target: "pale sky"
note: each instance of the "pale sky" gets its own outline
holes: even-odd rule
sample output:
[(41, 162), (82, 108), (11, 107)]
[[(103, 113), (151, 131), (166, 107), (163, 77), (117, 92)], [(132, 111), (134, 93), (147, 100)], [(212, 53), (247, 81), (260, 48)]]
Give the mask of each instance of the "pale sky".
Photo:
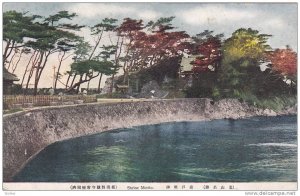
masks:
[[(283, 48), (288, 44), (297, 52), (297, 18), (297, 3), (148, 3), (56, 3), (47, 3), (3, 3), (3, 11), (13, 10), (20, 11), (29, 11), (30, 14), (36, 14), (44, 16), (57, 13), (59, 11), (66, 10), (77, 13), (78, 17), (74, 18), (73, 22), (78, 24), (92, 26), (100, 22), (103, 18), (108, 17), (116, 18), (120, 21), (126, 17), (137, 19), (142, 19), (146, 22), (157, 19), (161, 17), (176, 16), (172, 24), (179, 30), (184, 30), (190, 35), (194, 35), (207, 29), (212, 30), (216, 33), (224, 33), (226, 38), (230, 37), (231, 33), (240, 28), (252, 28), (258, 30), (262, 33), (274, 35), (270, 39), (269, 44), (274, 48)], [(57, 55), (53, 54), (46, 69), (39, 87), (52, 87), (53, 65), (58, 64)], [(79, 34), (85, 36), (87, 40), (92, 40), (86, 28)], [(64, 62), (63, 72), (69, 69), (69, 64), (72, 62), (71, 59)], [(20, 79), (24, 71), (24, 66), (19, 67), (16, 72)], [(96, 80), (90, 83), (90, 88), (96, 88), (97, 82)], [(63, 80), (65, 82), (66, 76)], [(102, 41), (107, 42), (107, 40)]]

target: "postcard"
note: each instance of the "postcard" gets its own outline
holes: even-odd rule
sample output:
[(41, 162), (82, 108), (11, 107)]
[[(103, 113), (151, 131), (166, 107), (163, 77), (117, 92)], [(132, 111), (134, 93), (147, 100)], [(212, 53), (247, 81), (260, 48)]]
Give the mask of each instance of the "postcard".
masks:
[[(166, 2), (120, 2), (116, 3), (102, 2), (3, 2), (2, 24), (3, 125), (3, 191), (31, 190), (106, 191), (124, 190), (139, 191), (145, 190), (198, 191), (276, 191), (284, 195), (295, 195), (298, 181), (297, 96), (298, 4), (291, 2), (246, 2), (242, 3)], [(256, 195), (249, 192), (245, 195)]]

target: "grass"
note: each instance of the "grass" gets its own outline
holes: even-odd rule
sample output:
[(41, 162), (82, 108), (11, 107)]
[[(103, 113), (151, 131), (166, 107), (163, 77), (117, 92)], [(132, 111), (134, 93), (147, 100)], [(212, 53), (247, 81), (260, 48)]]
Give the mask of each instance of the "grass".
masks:
[(289, 95), (283, 95), (265, 98), (261, 98), (254, 95), (250, 93), (239, 93), (237, 97), (242, 100), (246, 102), (251, 105), (253, 105), (259, 108), (267, 109), (271, 109), (275, 111), (276, 112), (280, 111), (286, 108), (294, 106), (296, 103), (297, 105), (297, 96), (295, 95), (287, 96)]
[(294, 97), (276, 97), (269, 99), (260, 99), (257, 104), (257, 106), (263, 108), (267, 108), (271, 109), (275, 111), (280, 111), (286, 108), (294, 106), (297, 102), (297, 100), (296, 96)]

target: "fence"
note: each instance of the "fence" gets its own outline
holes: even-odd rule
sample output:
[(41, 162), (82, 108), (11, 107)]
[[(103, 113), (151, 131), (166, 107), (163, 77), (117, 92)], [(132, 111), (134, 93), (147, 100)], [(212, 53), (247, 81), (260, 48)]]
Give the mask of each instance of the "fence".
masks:
[(39, 95), (35, 96), (29, 95), (28, 96), (22, 95), (6, 95), (4, 96), (3, 97), (3, 109), (25, 108), (27, 107), (46, 106), (63, 105), (67, 105), (83, 103), (87, 103), (96, 102), (97, 100), (95, 95), (66, 95), (62, 96), (54, 95)]

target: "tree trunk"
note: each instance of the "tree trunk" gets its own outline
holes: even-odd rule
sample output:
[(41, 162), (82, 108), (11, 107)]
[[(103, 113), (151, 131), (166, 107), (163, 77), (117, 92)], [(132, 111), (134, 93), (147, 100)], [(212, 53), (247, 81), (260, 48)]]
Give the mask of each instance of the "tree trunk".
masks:
[(30, 80), (31, 79), (33, 75), (34, 69), (36, 69), (36, 65), (41, 57), (41, 53), (42, 52), (38, 51), (33, 61), (32, 60), (32, 65), (30, 71), (30, 73), (29, 73), (27, 81), (26, 86), (25, 94), (27, 94), (29, 84)]
[(65, 90), (66, 89), (68, 88), (68, 84), (71, 76), (71, 73), (69, 73), (68, 76), (65, 86)]
[(89, 79), (87, 86), (87, 94), (90, 94), (88, 93), (89, 91), (90, 81)]
[[(115, 64), (114, 71), (115, 73), (119, 64), (119, 58), (121, 54), (123, 43), (123, 38), (120, 45), (120, 49), (118, 54), (118, 50), (116, 50), (115, 57)], [(112, 81), (110, 86), (109, 95), (110, 97), (112, 94), (112, 93), (114, 85), (114, 80), (115, 74), (113, 74), (112, 77)], [(117, 47), (119, 45), (119, 41), (120, 37), (118, 37), (117, 43)]]
[(67, 52), (63, 51), (63, 54), (59, 62), (59, 64), (56, 76), (54, 86), (54, 92), (55, 92), (57, 85), (58, 78), (59, 76), (60, 70), (62, 63), (64, 57), (66, 53)]
[(23, 53), (23, 51), (21, 51), (19, 58), (15, 65), (12, 69), (13, 69), (12, 72), (13, 73), (14, 73), (19, 63)]
[[(79, 81), (77, 84), (77, 87), (76, 92), (78, 95), (80, 87), (80, 86), (82, 82), (83, 73), (82, 75), (81, 73)], [(76, 85), (75, 86), (76, 88)]]
[(23, 85), (23, 84), (26, 74), (28, 70), (29, 65), (31, 61), (34, 56), (36, 51), (34, 51), (34, 52), (30, 58), (27, 65), (26, 66), (22, 79), (21, 84), (22, 87)]
[(3, 67), (4, 67), (6, 59), (7, 54), (9, 47), (9, 46), (11, 42), (11, 40), (9, 39), (6, 46), (4, 50), (3, 57)]
[(34, 86), (34, 90), (33, 94), (36, 95), (37, 95), (38, 78), (39, 74), (39, 69), (41, 69), (41, 65), (43, 60), (44, 54), (44, 52), (41, 52), (41, 55), (40, 60), (37, 66), (36, 67), (35, 77)]
[(5, 60), (7, 60), (11, 54), (14, 48), (15, 41), (13, 41), (12, 44), (11, 48), (9, 52), (5, 58)]
[[(42, 52), (42, 54), (40, 62), (38, 64), (35, 77), (34, 90), (34, 95), (37, 95), (38, 84), (41, 77), (41, 75), (44, 69), (47, 62), (48, 58), (51, 53), (50, 50), (47, 54), (44, 52)], [(43, 63), (43, 59), (44, 57), (44, 61)]]
[(97, 48), (99, 44), (103, 34), (104, 29), (102, 29), (100, 36), (99, 35), (97, 42), (96, 40), (96, 44), (94, 48), (93, 49), (92, 53), (90, 55), (88, 60), (91, 60), (93, 55)]
[[(126, 67), (128, 67), (128, 61), (127, 59), (124, 63), (123, 69), (124, 73), (123, 84), (125, 84), (127, 76), (128, 76), (128, 70), (130, 70)], [(125, 56), (127, 58), (128, 55), (130, 50), (128, 48)], [(128, 46), (129, 45), (130, 46), (133, 40), (134, 39), (130, 39)]]
[(111, 83), (109, 93), (109, 98), (112, 94), (114, 85), (114, 80), (115, 74), (113, 74), (111, 78)]
[[(13, 63), (12, 62), (16, 54), (15, 52), (9, 62), (7, 69), (8, 71)], [(13, 66), (12, 65), (12, 67), (13, 67)]]
[(81, 78), (83, 78), (83, 74), (81, 75), (80, 76), (79, 82), (78, 82), (71, 86), (70, 87), (67, 91), (68, 92), (69, 92), (76, 88), (76, 92), (78, 93), (79, 91), (80, 85), (93, 79), (94, 78), (98, 77), (99, 76), (99, 72), (97, 75), (89, 77), (90, 78), (87, 78), (87, 74), (84, 80)]
[(98, 86), (97, 92), (100, 93), (101, 80), (102, 80), (103, 73), (101, 73), (99, 81)]
[(71, 83), (70, 87), (72, 87), (74, 83), (75, 79), (77, 76), (77, 74), (75, 74)]
[(40, 69), (37, 81), (38, 84), (41, 77), (41, 75), (43, 71), (48, 60), (48, 58), (51, 53), (49, 50), (48, 54), (46, 54), (44, 62), (41, 68)]

